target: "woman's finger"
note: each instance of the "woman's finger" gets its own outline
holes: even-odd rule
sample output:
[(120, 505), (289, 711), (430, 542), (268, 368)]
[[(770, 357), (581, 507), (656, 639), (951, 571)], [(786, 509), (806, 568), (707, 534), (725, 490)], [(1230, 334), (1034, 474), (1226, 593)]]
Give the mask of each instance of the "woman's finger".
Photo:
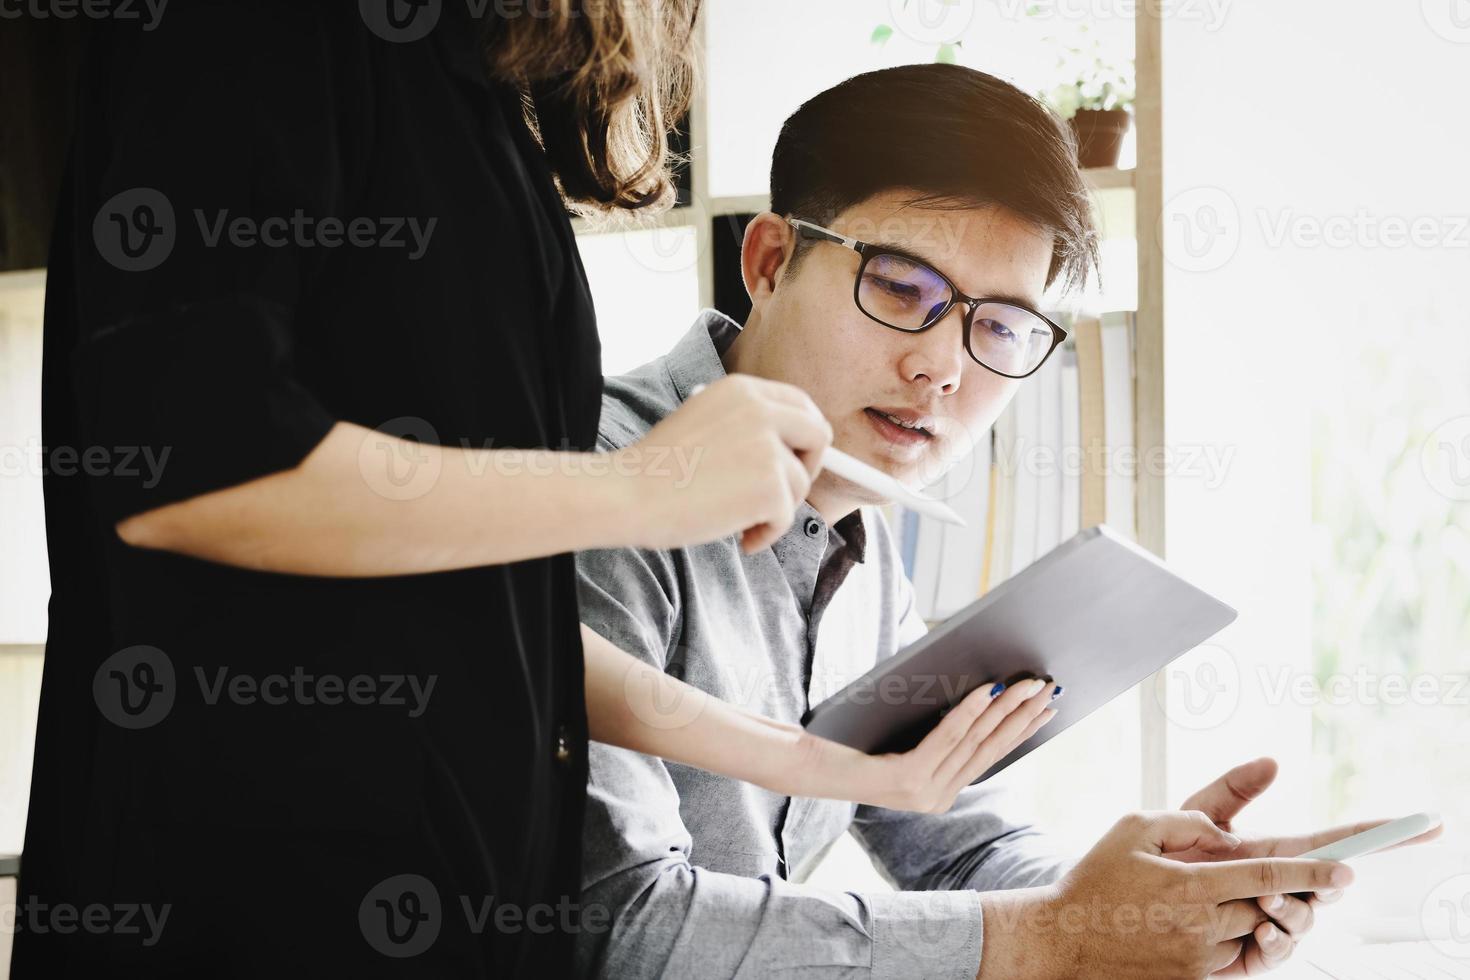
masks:
[[(951, 784), (987, 741), (1010, 724), (1013, 732), (1021, 731), (1033, 715), (1025, 708), (1046, 683), (1038, 679), (1031, 679), (1010, 686), (986, 708), (965, 733), (963, 738), (955, 743), (935, 770), (935, 780), (943, 785)], [(1026, 711), (1023, 718), (1016, 717)]]
[(958, 775), (953, 785), (949, 787), (951, 798), (973, 782), (998, 761), (1005, 758), (1018, 746), (1053, 718), (1057, 712), (1053, 709), (1046, 709), (1034, 719), (1024, 732), (1008, 744), (1002, 745), (993, 737), (982, 744)]
[(976, 721), (989, 711), (999, 707), (998, 702), (1011, 694), (1010, 688), (997, 695), (992, 693), (996, 685), (982, 684), (960, 701), (917, 746), (906, 754), (908, 761), (922, 767), (925, 772), (937, 773), (956, 747), (965, 737)]

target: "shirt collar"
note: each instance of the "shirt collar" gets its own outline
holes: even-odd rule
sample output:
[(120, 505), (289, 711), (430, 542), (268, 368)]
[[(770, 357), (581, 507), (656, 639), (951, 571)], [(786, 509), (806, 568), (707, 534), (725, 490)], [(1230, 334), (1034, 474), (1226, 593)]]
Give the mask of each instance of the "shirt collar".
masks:
[[(721, 358), (742, 330), (740, 324), (716, 309), (704, 309), (691, 328), (666, 357), (666, 366), (680, 404), (688, 400), (697, 386), (711, 384), (728, 376)], [(839, 536), (855, 562), (864, 563), (866, 555), (867, 536), (861, 508), (836, 522), (832, 528)], [(803, 502), (797, 512), (791, 533), (802, 533), (801, 529), (809, 518), (820, 518), (809, 503)]]

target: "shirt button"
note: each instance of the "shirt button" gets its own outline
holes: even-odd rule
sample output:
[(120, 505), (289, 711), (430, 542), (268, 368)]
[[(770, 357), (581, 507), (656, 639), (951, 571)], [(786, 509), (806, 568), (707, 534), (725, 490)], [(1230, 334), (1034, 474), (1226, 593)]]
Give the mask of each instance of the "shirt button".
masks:
[(555, 757), (558, 763), (565, 764), (569, 762), (571, 757), (571, 753), (565, 725), (558, 726)]
[(822, 531), (822, 524), (817, 518), (810, 518), (805, 522), (804, 530), (808, 537), (815, 538), (819, 536)]

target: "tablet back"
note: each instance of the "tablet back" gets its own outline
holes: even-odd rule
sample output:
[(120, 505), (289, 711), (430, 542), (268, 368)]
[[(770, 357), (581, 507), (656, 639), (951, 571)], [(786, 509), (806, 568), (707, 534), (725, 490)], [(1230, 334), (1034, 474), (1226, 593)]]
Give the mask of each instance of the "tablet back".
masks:
[(1065, 694), (1054, 703), (1058, 716), (979, 777), (978, 782), (992, 776), (1209, 638), (1236, 618), (1235, 610), (1177, 576), (1153, 555), (1102, 525), (1086, 529), (947, 620), (938, 628), (809, 711), (802, 724), (812, 733), (870, 752), (903, 751), (918, 743), (948, 708), (978, 686), (1050, 674), (1065, 687)]

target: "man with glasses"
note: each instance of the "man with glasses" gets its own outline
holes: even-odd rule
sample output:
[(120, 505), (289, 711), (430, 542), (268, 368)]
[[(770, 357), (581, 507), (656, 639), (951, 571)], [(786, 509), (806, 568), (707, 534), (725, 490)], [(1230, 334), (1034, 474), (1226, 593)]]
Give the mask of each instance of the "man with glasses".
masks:
[[(750, 223), (743, 244), (742, 271), (753, 309), (744, 327), (708, 310), (669, 354), (606, 384), (600, 443), (610, 451), (657, 438), (659, 421), (727, 372), (780, 380), (807, 390), (833, 426), (835, 446), (914, 486), (930, 483), (981, 439), (1020, 386), (1056, 350), (1066, 333), (1038, 311), (1049, 288), (1077, 286), (1097, 264), (1088, 197), (1065, 129), (1039, 103), (1004, 82), (963, 67), (928, 64), (860, 75), (814, 98), (787, 121), (774, 154), (771, 209)], [(607, 977), (765, 977), (788, 971), (881, 977), (1045, 976), (1058, 964), (1085, 962), (1076, 932), (1027, 933), (1025, 915), (1002, 928), (995, 894), (1037, 895), (1075, 867), (1036, 830), (1007, 816), (989, 784), (966, 787), (948, 812), (915, 814), (835, 801), (782, 797), (757, 787), (622, 749), (591, 746), (582, 902), (611, 925), (578, 936), (581, 971)], [(924, 630), (892, 536), (870, 493), (824, 471), (790, 529), (769, 548), (745, 554), (737, 537), (687, 549), (596, 551), (578, 556), (582, 621), (592, 630), (696, 687), (795, 727), (806, 710), (921, 636)], [(837, 838), (850, 830), (900, 891), (857, 895), (799, 884)], [(1266, 913), (1241, 901), (1212, 955), (1258, 972), (1289, 954), (1293, 940), (1283, 932), (1257, 946), (1250, 932)], [(1158, 937), (1122, 937), (1087, 956), (1085, 975), (1128, 976), (1127, 955), (1173, 964)], [(1243, 766), (1199, 795), (1196, 805), (1224, 821), (1274, 773)], [(1016, 684), (1007, 709), (1026, 713), (1028, 735), (1047, 720), (1065, 677)], [(1276, 921), (1304, 930), (1306, 901), (1297, 903)], [(679, 725), (684, 706), (674, 705), (665, 720)]]

